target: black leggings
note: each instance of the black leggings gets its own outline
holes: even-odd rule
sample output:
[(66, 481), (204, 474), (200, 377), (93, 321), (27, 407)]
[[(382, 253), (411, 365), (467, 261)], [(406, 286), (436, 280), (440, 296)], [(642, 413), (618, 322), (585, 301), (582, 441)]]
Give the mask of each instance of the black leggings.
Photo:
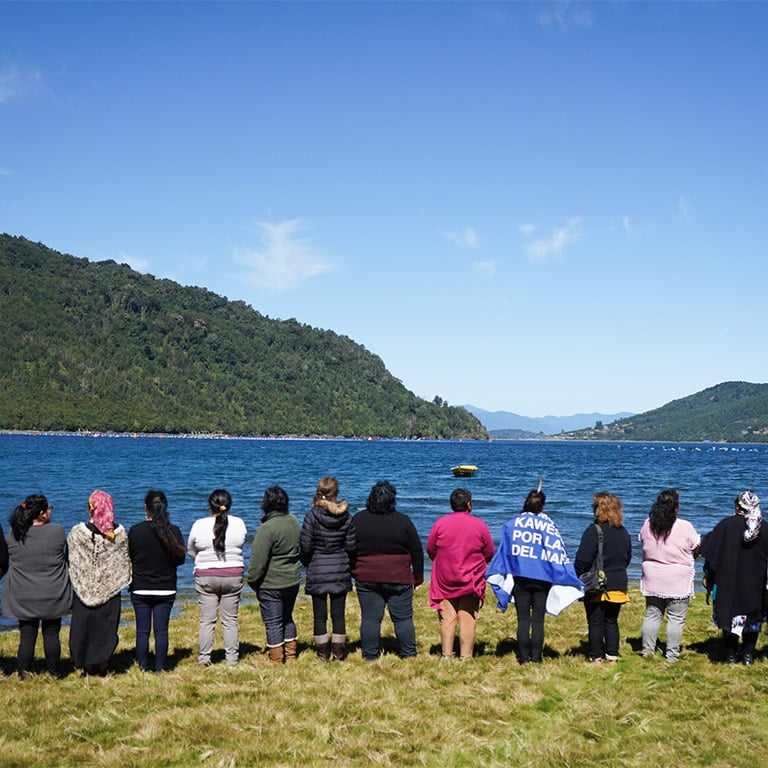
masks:
[(515, 577), (513, 592), (518, 621), (517, 635), (519, 658), (522, 663), (530, 661), (541, 662), (544, 640), (544, 618), (548, 593), (552, 583), (520, 577)]
[(314, 623), (314, 628), (313, 635), (320, 636), (327, 634), (328, 606), (328, 598), (330, 602), (330, 610), (333, 635), (346, 635), (345, 614), (346, 593), (338, 593), (340, 594), (318, 595), (312, 595), (312, 599)]
[(20, 639), (17, 659), (18, 675), (23, 676), (29, 672), (34, 655), (38, 632), (38, 626), (42, 621), (43, 646), (47, 672), (54, 675), (58, 675), (58, 666), (61, 655), (61, 649), (59, 636), (61, 625), (61, 618), (54, 619), (29, 619), (19, 620)]

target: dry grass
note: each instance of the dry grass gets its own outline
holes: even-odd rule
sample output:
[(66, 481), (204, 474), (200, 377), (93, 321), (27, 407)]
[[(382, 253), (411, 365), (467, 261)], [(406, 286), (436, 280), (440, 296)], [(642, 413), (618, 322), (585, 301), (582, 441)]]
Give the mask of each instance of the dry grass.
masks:
[[(18, 635), (16, 631), (0, 634), (0, 654), (6, 677), (0, 679), (0, 766), (198, 766), (207, 767), (350, 765), (393, 766), (663, 766), (759, 766), (768, 747), (764, 711), (767, 661), (760, 656), (752, 668), (719, 665), (719, 642), (702, 597), (693, 602), (685, 635), (686, 650), (679, 664), (669, 665), (660, 657), (644, 660), (638, 654), (643, 605), (638, 592), (622, 612), (622, 658), (616, 666), (591, 666), (584, 661), (585, 621), (581, 605), (574, 605), (558, 618), (547, 617), (545, 664), (518, 667), (514, 654), (514, 610), (503, 616), (487, 605), (480, 614), (476, 660), (467, 664), (440, 664), (437, 618), (427, 605), (426, 589), (416, 594), (416, 619), (421, 655), (406, 662), (389, 653), (376, 663), (364, 663), (356, 646), (347, 662), (322, 665), (303, 642), (299, 661), (287, 667), (270, 666), (263, 653), (264, 634), (256, 603), (248, 598), (241, 608), (241, 664), (230, 670), (222, 662), (203, 670), (196, 665), (197, 608), (193, 603), (171, 622), (173, 670), (161, 676), (139, 672), (132, 662), (133, 626), (122, 627), (115, 674), (107, 678), (82, 678), (69, 668), (61, 681), (41, 674), (22, 682), (12, 673)], [(311, 638), (311, 605), (303, 601), (296, 612), (301, 639)], [(356, 643), (359, 611), (353, 594), (347, 606), (351, 642)], [(391, 639), (391, 624), (385, 619), (384, 636)], [(123, 618), (133, 619), (128, 607)]]

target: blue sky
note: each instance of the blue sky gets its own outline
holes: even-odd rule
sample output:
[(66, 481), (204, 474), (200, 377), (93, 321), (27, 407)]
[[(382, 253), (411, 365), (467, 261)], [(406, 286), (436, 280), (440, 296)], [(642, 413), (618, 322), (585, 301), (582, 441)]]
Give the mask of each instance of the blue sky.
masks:
[(349, 336), (382, 358), (389, 370), (417, 395), (532, 416), (648, 410), (726, 380), (768, 381), (766, 278), (768, 274), (768, 2), (195, 2), (52, 3), (0, 1), (0, 229), (87, 259), (124, 261), (141, 271), (244, 300), (268, 317), (291, 318)]

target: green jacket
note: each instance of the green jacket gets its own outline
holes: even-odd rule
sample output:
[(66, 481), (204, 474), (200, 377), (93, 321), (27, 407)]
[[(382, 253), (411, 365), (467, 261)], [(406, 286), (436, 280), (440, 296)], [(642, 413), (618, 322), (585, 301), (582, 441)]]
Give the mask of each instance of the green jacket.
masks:
[(291, 513), (269, 512), (255, 534), (252, 545), (247, 581), (254, 590), (262, 589), (281, 589), (300, 584), (299, 548), (300, 536), (300, 527), (297, 519)]

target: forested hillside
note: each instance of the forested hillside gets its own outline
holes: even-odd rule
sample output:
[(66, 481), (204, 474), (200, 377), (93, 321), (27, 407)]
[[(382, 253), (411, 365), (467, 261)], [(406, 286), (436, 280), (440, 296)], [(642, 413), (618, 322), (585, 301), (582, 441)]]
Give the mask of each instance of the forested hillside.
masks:
[(479, 420), (462, 408), (447, 406), (438, 396), (433, 403), (417, 398), (387, 371), (382, 360), (348, 338), (296, 322), (272, 320), (239, 301), (231, 301), (201, 288), (184, 287), (171, 281), (143, 275), (113, 261), (93, 262), (62, 254), (22, 238), (0, 234), (0, 429), (99, 430), (182, 433), (205, 432), (245, 435), (313, 435), (454, 438), (488, 438)]
[(604, 427), (569, 433), (570, 437), (585, 439), (621, 439), (667, 441), (701, 441), (768, 442), (768, 384), (761, 384), (742, 382), (726, 382), (669, 403), (657, 409), (616, 421)]

